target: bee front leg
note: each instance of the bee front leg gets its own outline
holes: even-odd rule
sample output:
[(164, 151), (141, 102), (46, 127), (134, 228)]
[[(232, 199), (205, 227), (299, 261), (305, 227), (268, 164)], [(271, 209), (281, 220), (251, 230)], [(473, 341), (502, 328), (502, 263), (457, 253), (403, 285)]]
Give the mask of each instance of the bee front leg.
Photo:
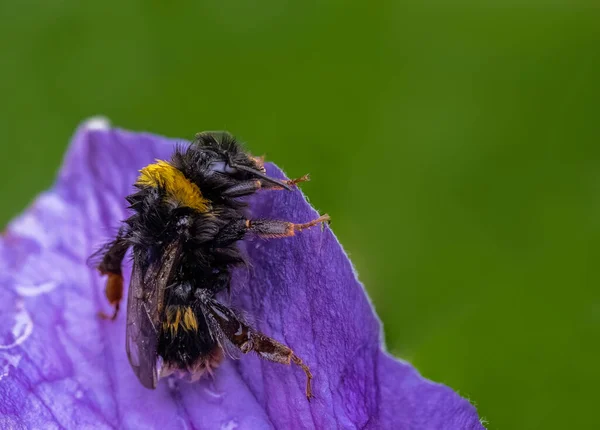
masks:
[[(250, 195), (261, 189), (277, 190), (281, 190), (284, 188), (271, 182), (260, 179), (254, 179), (256, 180), (251, 180), (240, 182), (223, 191), (223, 196), (232, 198), (235, 197), (240, 197)], [(299, 183), (309, 181), (310, 179), (308, 174), (300, 178), (281, 181), (290, 186), (295, 186)]]
[[(290, 179), (281, 181), (290, 186), (297, 186), (298, 183), (306, 182), (310, 181), (310, 177), (309, 174), (305, 174), (305, 175), (299, 178), (294, 179)], [(262, 187), (274, 190), (280, 190), (284, 188), (280, 187), (279, 187), (272, 183), (264, 183)]]
[(105, 295), (110, 305), (115, 307), (112, 316), (101, 311), (98, 314), (101, 318), (106, 319), (115, 320), (118, 314), (120, 306), (120, 302), (123, 296), (123, 279), (121, 265), (127, 251), (129, 247), (129, 243), (123, 229), (121, 229), (116, 239), (108, 245), (108, 249), (103, 256), (101, 261), (97, 268), (102, 275), (108, 275), (105, 288)]

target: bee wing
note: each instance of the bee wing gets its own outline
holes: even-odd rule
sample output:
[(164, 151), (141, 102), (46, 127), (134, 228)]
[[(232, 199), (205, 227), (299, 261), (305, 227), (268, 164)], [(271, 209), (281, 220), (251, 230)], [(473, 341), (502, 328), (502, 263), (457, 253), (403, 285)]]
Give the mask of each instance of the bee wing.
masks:
[(113, 240), (105, 243), (100, 246), (87, 258), (86, 263), (87, 266), (92, 269), (98, 269), (98, 268), (103, 260), (104, 256), (109, 250), (115, 241)]
[(132, 275), (128, 294), (126, 340), (126, 348), (129, 361), (140, 382), (147, 388), (155, 389), (159, 378), (159, 370), (157, 359), (158, 330), (163, 307), (164, 293), (179, 263), (181, 252), (181, 244), (178, 240), (166, 247), (162, 258), (151, 264), (144, 274), (141, 267), (141, 258), (135, 251)]
[(224, 330), (223, 321), (236, 320), (243, 320), (243, 317), (240, 312), (234, 310), (226, 307), (213, 299), (208, 300), (200, 303), (201, 308), (211, 336), (214, 341), (216, 341), (226, 354), (229, 357), (233, 359), (239, 359), (241, 355), (240, 351), (230, 340)]
[(120, 242), (124, 245), (128, 247), (127, 242), (123, 242), (123, 238), (127, 235), (127, 231), (125, 228), (121, 227), (118, 232), (114, 235), (113, 239), (108, 240), (100, 246), (90, 255), (86, 261), (87, 267), (94, 269), (98, 269), (102, 262), (104, 258), (106, 253), (116, 244)]

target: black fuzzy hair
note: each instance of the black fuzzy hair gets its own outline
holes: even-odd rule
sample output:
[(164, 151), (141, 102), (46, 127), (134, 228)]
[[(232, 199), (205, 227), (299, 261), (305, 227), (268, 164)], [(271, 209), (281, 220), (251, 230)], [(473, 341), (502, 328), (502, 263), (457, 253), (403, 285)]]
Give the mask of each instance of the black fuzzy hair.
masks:
[[(213, 296), (230, 288), (232, 268), (247, 263), (235, 243), (242, 238), (243, 224), (246, 218), (244, 202), (222, 196), (222, 191), (248, 178), (248, 173), (222, 174), (211, 169), (212, 163), (232, 161), (254, 167), (253, 162), (233, 137), (226, 133), (215, 135), (201, 132), (188, 147), (178, 146), (168, 163), (184, 174), (186, 178), (198, 186), (203, 196), (211, 202), (211, 210), (203, 214), (191, 208), (170, 203), (166, 189), (137, 185), (138, 190), (127, 198), (133, 213), (125, 222), (128, 228), (128, 242), (133, 248), (134, 259), (141, 261), (142, 272), (146, 272), (150, 266), (159, 264), (167, 245), (178, 239), (183, 244), (178, 272), (173, 282), (178, 287), (165, 289), (164, 306), (165, 311), (169, 306), (183, 307), (193, 305), (196, 292), (201, 288), (207, 295)], [(192, 365), (197, 358), (208, 354), (216, 347), (216, 341), (206, 336), (181, 330), (175, 335), (168, 331), (161, 331), (158, 343), (158, 352), (165, 361), (182, 368)], [(206, 332), (206, 322), (200, 308), (194, 308), (200, 331)]]

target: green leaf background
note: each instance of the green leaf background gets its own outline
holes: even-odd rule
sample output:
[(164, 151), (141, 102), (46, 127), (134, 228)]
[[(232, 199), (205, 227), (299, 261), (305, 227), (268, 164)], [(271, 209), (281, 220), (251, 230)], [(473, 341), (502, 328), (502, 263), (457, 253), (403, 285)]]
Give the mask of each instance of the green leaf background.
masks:
[(383, 321), (389, 350), (415, 364), (426, 377), (448, 384), (473, 401), (491, 429), (555, 429), (600, 427), (598, 411), (600, 299), (598, 259), (600, 253), (600, 8), (592, 2), (564, 1), (401, 2), (397, 1), (154, 1), (1, 1), (0, 6), (0, 160), (0, 224), (6, 224), (39, 192), (50, 186), (74, 128), (84, 118), (101, 113), (121, 127), (186, 138), (203, 129), (226, 129), (238, 135), (257, 154), (264, 153), (294, 177), (310, 172), (313, 181), (302, 186), (317, 208), (332, 215), (334, 229), (351, 256)]

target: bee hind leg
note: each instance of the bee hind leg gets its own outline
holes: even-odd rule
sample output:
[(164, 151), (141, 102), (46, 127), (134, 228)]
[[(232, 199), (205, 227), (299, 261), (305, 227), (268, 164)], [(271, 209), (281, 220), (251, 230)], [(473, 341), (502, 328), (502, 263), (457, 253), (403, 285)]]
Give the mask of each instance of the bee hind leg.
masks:
[(312, 390), (312, 383), (313, 376), (309, 368), (300, 357), (298, 357), (292, 349), (274, 339), (269, 337), (255, 329), (245, 322), (242, 317), (233, 310), (213, 299), (203, 302), (206, 310), (210, 316), (208, 320), (217, 324), (221, 333), (225, 337), (244, 354), (254, 352), (264, 359), (277, 363), (288, 365), (294, 364), (300, 367), (304, 372), (306, 376), (306, 384), (305, 393), (308, 400), (313, 397)]
[(242, 343), (237, 345), (244, 354), (252, 351), (258, 354), (262, 358), (277, 363), (289, 365), (294, 364), (300, 367), (304, 372), (306, 376), (306, 382), (305, 395), (309, 401), (313, 396), (312, 391), (312, 382), (313, 376), (309, 368), (300, 357), (297, 356), (291, 348), (249, 327), (246, 327), (248, 331), (248, 339)]

